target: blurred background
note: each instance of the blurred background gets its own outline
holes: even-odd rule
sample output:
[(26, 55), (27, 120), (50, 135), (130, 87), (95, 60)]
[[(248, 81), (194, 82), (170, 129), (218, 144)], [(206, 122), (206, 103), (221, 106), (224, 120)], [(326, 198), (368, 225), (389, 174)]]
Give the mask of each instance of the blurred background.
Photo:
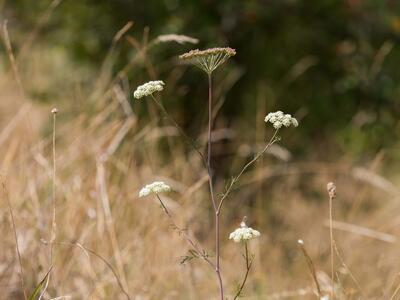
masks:
[[(0, 173), (3, 186), (0, 207), (1, 240), (0, 265), (0, 283), (6, 299), (22, 299), (20, 274), (7, 198), (13, 209), (27, 291), (32, 291), (49, 269), (49, 241), (52, 213), (52, 108), (57, 106), (57, 234), (54, 267), (44, 299), (63, 297), (67, 299), (126, 299), (120, 285), (135, 299), (215, 299), (217, 294), (215, 276), (199, 258), (180, 264), (190, 248), (171, 227), (155, 201), (136, 197), (143, 184), (162, 179), (175, 190), (165, 199), (178, 221), (213, 255), (213, 214), (207, 186), (207, 175), (195, 152), (179, 138), (179, 134), (148, 99), (134, 100), (133, 93), (137, 86), (150, 80), (162, 80), (167, 84), (159, 97), (171, 114), (200, 147), (205, 149), (207, 116), (207, 79), (204, 73), (179, 61), (177, 56), (194, 48), (231, 47), (238, 53), (214, 73), (215, 120), (213, 160), (217, 192), (222, 193), (228, 180), (265, 145), (274, 131), (262, 121), (268, 112), (281, 110), (297, 117), (300, 127), (280, 130), (281, 141), (246, 173), (226, 203), (222, 218), (222, 236), (226, 238), (246, 214), (252, 227), (261, 231), (262, 237), (250, 245), (256, 259), (243, 299), (315, 299), (313, 282), (297, 242), (301, 238), (314, 262), (322, 289), (330, 290), (330, 243), (327, 222), (329, 211), (326, 185), (330, 180), (336, 183), (338, 195), (334, 203), (335, 262), (337, 299), (400, 299), (397, 291), (400, 262), (398, 255), (399, 216), (400, 102), (400, 48), (400, 2), (393, 0), (268, 0), (224, 1), (153, 0), (149, 1), (119, 0), (74, 1), (68, 0), (1, 0), (2, 43), (0, 54)], [(228, 295), (231, 299), (244, 271), (241, 247), (225, 238), (222, 243), (222, 269)], [(97, 256), (74, 244), (82, 244), (108, 261), (114, 271)]]

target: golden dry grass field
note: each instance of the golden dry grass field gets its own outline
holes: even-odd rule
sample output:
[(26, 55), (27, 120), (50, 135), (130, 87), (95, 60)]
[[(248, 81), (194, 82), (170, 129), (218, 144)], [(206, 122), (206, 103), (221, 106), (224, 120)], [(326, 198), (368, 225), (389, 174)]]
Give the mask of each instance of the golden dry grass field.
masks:
[[(84, 79), (73, 72), (85, 72), (72, 64), (56, 49), (29, 46), (29, 59), (17, 55), (13, 48), (3, 52), (0, 80), (0, 175), (2, 185), (0, 207), (0, 299), (24, 299), (23, 289), (30, 295), (49, 270), (48, 285), (41, 285), (42, 299), (111, 299), (156, 300), (218, 299), (218, 285), (214, 271), (199, 257), (181, 263), (192, 248), (172, 225), (155, 198), (138, 198), (138, 191), (149, 182), (161, 180), (170, 185), (173, 191), (163, 196), (164, 202), (180, 227), (206, 249), (211, 260), (215, 258), (214, 218), (208, 187), (208, 174), (196, 152), (181, 139), (176, 128), (166, 120), (149, 99), (134, 100), (131, 95), (139, 84), (151, 79), (151, 63), (144, 68), (142, 77), (131, 83), (125, 75), (131, 68), (146, 65), (145, 50), (139, 52), (115, 78), (110, 66), (114, 56), (112, 47), (99, 73), (90, 75), (90, 89), (82, 88)], [(254, 262), (242, 295), (243, 299), (316, 299), (331, 292), (331, 243), (329, 225), (329, 200), (326, 184), (332, 181), (336, 184), (337, 196), (333, 201), (334, 271), (335, 299), (400, 299), (399, 286), (400, 191), (397, 178), (386, 178), (381, 167), (385, 157), (384, 149), (371, 161), (356, 165), (350, 156), (336, 157), (325, 160), (312, 159), (301, 161), (291, 149), (291, 137), (296, 136), (296, 127), (280, 131), (281, 140), (270, 147), (265, 155), (245, 172), (225, 203), (221, 216), (221, 268), (226, 297), (231, 300), (245, 272), (242, 245), (228, 239), (229, 233), (239, 226), (243, 216), (248, 216), (248, 224), (262, 233), (260, 237), (249, 242), (250, 252), (254, 254)], [(254, 128), (239, 120), (228, 126), (223, 119), (215, 122), (213, 134), (216, 195), (222, 193), (227, 179), (240, 171), (243, 165), (262, 149), (274, 131), (263, 122), (267, 112), (260, 105), (260, 112), (254, 116)], [(166, 92), (192, 88), (180, 82), (187, 67), (173, 65), (169, 78), (162, 78), (166, 84)], [(58, 94), (46, 102), (38, 102), (32, 91), (44, 89), (50, 84), (72, 87), (67, 95)], [(306, 259), (298, 242), (303, 239), (305, 248), (313, 263), (321, 292), (319, 296)], [(206, 150), (207, 124), (205, 120), (198, 128), (198, 136), (193, 137), (202, 150)], [(216, 90), (223, 96), (225, 81), (218, 76), (215, 80)], [(3, 23), (3, 49), (13, 41), (13, 36), (7, 39)], [(55, 238), (51, 247), (53, 210), (55, 204)], [(53, 131), (53, 115), (51, 111), (55, 106), (58, 110)], [(207, 83), (204, 79), (204, 98), (206, 102)], [(52, 162), (55, 149), (55, 170)]]

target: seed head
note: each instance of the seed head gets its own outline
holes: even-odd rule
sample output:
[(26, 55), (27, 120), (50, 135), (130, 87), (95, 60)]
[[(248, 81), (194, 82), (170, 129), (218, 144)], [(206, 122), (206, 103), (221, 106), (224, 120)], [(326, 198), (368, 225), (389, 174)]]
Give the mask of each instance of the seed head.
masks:
[(51, 111), (52, 114), (57, 114), (58, 113), (58, 109), (57, 108), (53, 108)]
[(236, 51), (231, 48), (228, 47), (224, 48), (212, 48), (204, 50), (195, 49), (181, 55), (179, 57), (181, 60), (186, 61), (198, 67), (204, 71), (209, 75), (222, 64), (228, 59), (236, 54)]
[(336, 186), (333, 182), (329, 182), (327, 185), (327, 190), (330, 198), (332, 198), (332, 199), (336, 197)]

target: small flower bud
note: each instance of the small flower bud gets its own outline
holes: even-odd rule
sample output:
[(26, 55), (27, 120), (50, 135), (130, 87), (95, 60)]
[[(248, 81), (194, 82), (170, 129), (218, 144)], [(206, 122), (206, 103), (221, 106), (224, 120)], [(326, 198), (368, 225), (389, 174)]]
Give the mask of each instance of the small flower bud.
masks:
[(327, 185), (327, 190), (330, 198), (332, 198), (332, 199), (336, 197), (336, 186), (333, 182), (329, 182)]

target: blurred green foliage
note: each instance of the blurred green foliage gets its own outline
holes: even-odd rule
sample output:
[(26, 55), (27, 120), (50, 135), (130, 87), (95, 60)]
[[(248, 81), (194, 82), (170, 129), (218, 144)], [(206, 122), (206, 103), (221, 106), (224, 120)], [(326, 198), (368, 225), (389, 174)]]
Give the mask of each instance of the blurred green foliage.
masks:
[[(389, 153), (391, 158), (400, 158), (398, 149), (400, 134), (400, 87), (400, 51), (397, 44), (400, 36), (400, 0), (221, 0), (217, 1), (209, 0), (88, 0), (74, 1), (64, 0), (54, 11), (41, 33), (40, 42), (65, 49), (76, 63), (87, 65), (94, 70), (99, 68), (110, 46), (113, 36), (127, 21), (134, 20), (134, 26), (130, 33), (140, 41), (144, 27), (149, 26), (151, 39), (160, 34), (174, 33), (188, 35), (200, 39), (199, 48), (214, 46), (229, 46), (237, 50), (237, 54), (216, 80), (221, 80), (235, 70), (239, 70), (240, 76), (227, 93), (227, 100), (221, 112), (227, 122), (238, 119), (246, 126), (255, 126), (257, 112), (261, 107), (265, 112), (278, 109), (295, 114), (300, 119), (301, 125), (296, 133), (291, 136), (299, 151), (312, 152), (317, 148), (321, 156), (328, 156), (332, 151), (351, 154), (362, 159), (371, 157), (383, 148)], [(167, 106), (184, 112), (183, 120), (189, 129), (193, 120), (200, 120), (196, 115), (204, 106), (204, 102), (187, 99), (203, 99), (206, 82), (199, 72), (187, 70), (181, 81), (191, 87), (189, 92), (169, 96)], [(21, 32), (29, 32), (50, 4), (51, 0), (6, 0), (5, 14), (14, 28)], [(162, 62), (190, 49), (190, 45), (173, 47), (164, 47), (153, 52), (153, 63), (160, 66), (159, 77), (164, 80), (172, 70), (162, 67)], [(122, 67), (129, 59), (133, 47), (123, 42), (114, 71)], [(149, 80), (135, 70), (128, 74), (134, 84)]]

